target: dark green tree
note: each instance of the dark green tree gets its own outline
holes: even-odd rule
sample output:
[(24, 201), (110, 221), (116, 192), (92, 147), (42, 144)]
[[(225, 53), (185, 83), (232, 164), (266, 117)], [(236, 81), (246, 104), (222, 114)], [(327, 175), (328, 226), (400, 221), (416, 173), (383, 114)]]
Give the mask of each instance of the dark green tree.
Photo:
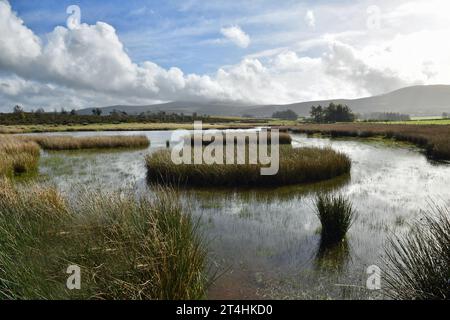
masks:
[(297, 120), (298, 118), (298, 114), (293, 111), (289, 109), (285, 111), (278, 111), (274, 113), (273, 112), (272, 118), (280, 119), (285, 120)]

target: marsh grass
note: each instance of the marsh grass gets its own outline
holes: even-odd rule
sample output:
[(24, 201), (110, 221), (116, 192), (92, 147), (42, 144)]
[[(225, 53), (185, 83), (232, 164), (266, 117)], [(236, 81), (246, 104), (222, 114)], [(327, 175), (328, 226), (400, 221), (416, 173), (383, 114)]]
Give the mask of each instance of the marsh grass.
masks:
[(43, 150), (70, 150), (91, 149), (114, 148), (147, 148), (150, 143), (147, 137), (143, 135), (134, 135), (132, 136), (104, 136), (82, 137), (60, 136), (22, 136), (19, 138), (28, 141), (32, 141), (40, 145)]
[(428, 156), (437, 160), (450, 160), (450, 125), (422, 125), (380, 124), (358, 123), (346, 123), (342, 124), (307, 124), (291, 128), (293, 132), (312, 134), (318, 133), (325, 134), (335, 137), (360, 137), (364, 138), (378, 136), (412, 143), (424, 148)]
[[(238, 140), (242, 139), (246, 144), (250, 143), (249, 135), (251, 134), (255, 135), (256, 139), (256, 143), (260, 144), (261, 138), (261, 132), (247, 132), (249, 133), (241, 132), (224, 132), (210, 133), (206, 132), (201, 135), (195, 135), (193, 134), (187, 137), (188, 141), (191, 140), (191, 144), (194, 145), (197, 140), (200, 145), (207, 146), (214, 142), (215, 135), (221, 135), (224, 143), (227, 141), (227, 134), (234, 138), (234, 143), (236, 144)], [(291, 135), (285, 132), (279, 132), (278, 135), (278, 143), (281, 145), (289, 145), (292, 143), (292, 139)], [(264, 134), (267, 134), (267, 138), (266, 140), (267, 144), (272, 144), (272, 133), (269, 131)]]
[(250, 186), (263, 187), (316, 182), (333, 178), (349, 173), (351, 168), (351, 160), (344, 154), (328, 148), (324, 149), (318, 148), (301, 148), (295, 149), (290, 146), (280, 146), (280, 166), (277, 174), (269, 176), (261, 175), (262, 164), (249, 164), (246, 158), (246, 164), (207, 164), (174, 164), (171, 159), (171, 152), (167, 150), (158, 151), (146, 157), (147, 175), (149, 181), (161, 184), (183, 186), (210, 186), (243, 187)]
[(20, 136), (0, 135), (0, 176), (5, 176), (12, 177), (12, 176), (36, 172), (38, 168), (41, 148), (47, 150), (56, 150), (54, 151), (69, 150), (97, 149), (118, 148), (145, 148), (149, 146), (150, 142), (146, 136), (107, 136), (85, 137), (55, 136)]
[(343, 241), (355, 218), (355, 213), (351, 201), (347, 198), (341, 195), (333, 196), (326, 194), (318, 194), (316, 201), (316, 212), (321, 224), (321, 246), (322, 248), (338, 244)]
[(435, 207), (412, 226), (410, 233), (398, 236), (391, 236), (386, 245), (385, 271), (384, 281), (386, 294), (393, 299), (412, 300), (423, 300), (450, 299), (450, 210), (447, 208)]
[[(203, 241), (198, 231), (198, 224), (185, 212), (172, 189), (158, 189), (155, 197), (145, 197), (138, 199), (131, 193), (109, 193), (81, 190), (69, 201), (53, 188), (34, 184), (18, 186), (7, 180), (0, 180), (0, 298), (6, 299), (204, 299), (207, 283), (205, 268), (206, 252)], [(81, 266), (81, 290), (70, 291), (66, 289), (67, 267), (74, 264)]]
[(4, 136), (0, 135), (0, 176), (12, 176), (25, 173), (37, 171), (40, 154), (40, 147), (35, 143), (30, 141), (24, 142), (9, 136)]

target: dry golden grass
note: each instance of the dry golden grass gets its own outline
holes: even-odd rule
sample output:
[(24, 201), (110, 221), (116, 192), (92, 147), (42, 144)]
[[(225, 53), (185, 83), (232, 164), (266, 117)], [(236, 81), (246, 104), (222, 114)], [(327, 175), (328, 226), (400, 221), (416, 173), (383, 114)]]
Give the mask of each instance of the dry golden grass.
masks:
[[(193, 145), (197, 139), (202, 142), (200, 143), (205, 146), (211, 144), (214, 140), (214, 136), (218, 133), (212, 134), (207, 132), (200, 137), (193, 135), (190, 136), (191, 142)], [(285, 132), (279, 132), (279, 145), (291, 145), (292, 141), (291, 135)], [(234, 137), (235, 141), (241, 139), (245, 139), (245, 143), (249, 143), (250, 140), (247, 133), (241, 132), (229, 132)], [(270, 130), (267, 134), (267, 144), (271, 144), (272, 139)], [(227, 132), (219, 132), (222, 136), (224, 143), (226, 139)], [(261, 134), (257, 133), (257, 143), (261, 142), (260, 141), (260, 135)]]
[(33, 171), (37, 169), (40, 155), (40, 148), (35, 142), (29, 141), (22, 141), (14, 137), (8, 136), (0, 135), (0, 176), (10, 176)]
[(89, 149), (112, 148), (144, 148), (148, 147), (150, 143), (147, 137), (143, 135), (134, 135), (132, 136), (106, 136), (84, 137), (58, 136), (22, 136), (21, 139), (35, 142), (41, 146), (45, 150), (70, 150)]
[(261, 168), (266, 166), (259, 164), (185, 164), (177, 165), (172, 162), (170, 150), (162, 150), (146, 157), (148, 181), (170, 185), (203, 186), (231, 186), (235, 187), (248, 186), (264, 187), (315, 182), (332, 178), (349, 173), (351, 168), (351, 161), (348, 156), (330, 149), (310, 148), (303, 148), (295, 149), (286, 145), (280, 147), (279, 171), (276, 175), (261, 176)]
[(410, 142), (425, 148), (429, 156), (436, 159), (445, 160), (450, 160), (450, 125), (405, 125), (358, 123), (344, 123), (342, 124), (305, 124), (300, 126), (292, 127), (292, 132), (297, 132), (311, 134), (318, 133), (327, 134), (336, 137), (341, 137), (345, 136), (354, 137), (360, 137), (383, 136), (387, 138), (392, 138), (397, 140)]

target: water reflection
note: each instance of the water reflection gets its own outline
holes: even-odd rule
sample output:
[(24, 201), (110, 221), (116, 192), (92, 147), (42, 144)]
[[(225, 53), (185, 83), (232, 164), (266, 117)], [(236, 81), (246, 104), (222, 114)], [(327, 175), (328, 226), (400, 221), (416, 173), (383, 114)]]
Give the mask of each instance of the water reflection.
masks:
[(351, 257), (350, 251), (350, 247), (347, 240), (341, 241), (340, 243), (332, 245), (327, 244), (321, 240), (314, 259), (314, 270), (320, 273), (336, 273), (340, 274), (344, 272), (350, 261)]
[[(183, 200), (191, 205), (194, 215), (202, 220), (202, 226), (210, 248), (212, 264), (220, 271), (227, 271), (210, 290), (210, 298), (277, 298), (308, 299), (377, 298), (376, 293), (361, 289), (366, 279), (366, 266), (380, 263), (380, 256), (383, 252), (383, 243), (390, 232), (407, 226), (422, 214), (420, 210), (427, 207), (430, 198), (439, 199), (450, 206), (449, 190), (450, 165), (430, 161), (414, 147), (408, 145), (367, 140), (317, 138), (294, 134), (294, 147), (307, 146), (329, 147), (348, 154), (352, 160), (351, 175), (336, 180), (302, 186), (294, 186), (272, 189), (186, 189), (182, 191)], [(146, 184), (145, 155), (165, 147), (172, 132), (161, 132), (88, 132), (67, 134), (81, 136), (90, 135), (145, 134), (151, 139), (151, 146), (146, 150), (131, 150), (115, 152), (44, 153), (41, 162), (40, 172), (50, 182), (69, 194), (76, 184), (113, 190), (137, 184), (140, 192), (152, 192), (153, 187)], [(332, 251), (321, 248), (318, 230), (320, 223), (314, 212), (314, 199), (319, 191), (336, 191), (350, 198), (358, 214), (358, 218), (348, 233), (346, 244)]]

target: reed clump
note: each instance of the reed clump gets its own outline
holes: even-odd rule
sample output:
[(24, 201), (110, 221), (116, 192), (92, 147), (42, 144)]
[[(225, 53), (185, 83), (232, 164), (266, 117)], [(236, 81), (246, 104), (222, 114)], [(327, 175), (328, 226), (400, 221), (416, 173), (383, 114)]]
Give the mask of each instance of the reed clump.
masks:
[(114, 148), (144, 148), (148, 147), (150, 143), (147, 137), (143, 135), (135, 135), (131, 136), (105, 136), (83, 137), (61, 136), (22, 136), (21, 139), (28, 141), (32, 141), (38, 144), (45, 150), (70, 150), (91, 149)]
[[(7, 180), (0, 180), (0, 266), (0, 299), (200, 299), (205, 297), (207, 282), (205, 269), (206, 259), (206, 249), (198, 231), (198, 224), (185, 212), (173, 190), (158, 189), (155, 197), (138, 198), (132, 193), (109, 193), (80, 190), (74, 198), (68, 199), (60, 194), (54, 188), (35, 184), (18, 186)], [(66, 287), (68, 265), (78, 265), (81, 269), (81, 290), (69, 291)]]
[(347, 198), (341, 195), (333, 196), (326, 194), (318, 194), (316, 201), (316, 213), (321, 223), (321, 245), (326, 247), (337, 244), (343, 241), (355, 218), (355, 213), (351, 201)]
[[(253, 142), (260, 144), (262, 140), (262, 132), (222, 132), (210, 133), (206, 132), (201, 135), (195, 135), (193, 134), (187, 137), (188, 141), (191, 140), (191, 144), (194, 145), (197, 140), (198, 144), (205, 146), (209, 145), (215, 141), (215, 136), (219, 135), (224, 143), (227, 141), (227, 134), (234, 143), (238, 143), (238, 141), (242, 141), (246, 144)], [(285, 132), (278, 132), (278, 144), (283, 145), (289, 145), (292, 143), (292, 139), (291, 135)], [(265, 143), (270, 144), (272, 143), (272, 134), (269, 130), (269, 132), (263, 132), (266, 136)], [(250, 135), (255, 136), (250, 140)]]
[(316, 182), (329, 179), (349, 173), (351, 168), (351, 161), (347, 155), (328, 148), (301, 148), (295, 149), (290, 146), (280, 146), (279, 163), (279, 171), (274, 175), (261, 175), (261, 168), (268, 167), (259, 163), (250, 165), (247, 157), (245, 164), (227, 164), (224, 158), (223, 164), (174, 164), (171, 158), (171, 151), (163, 150), (156, 152), (146, 157), (147, 175), (149, 181), (166, 185), (197, 186), (230, 186), (234, 187), (247, 186), (264, 187)]
[(31, 172), (37, 170), (40, 154), (40, 148), (35, 142), (29, 141), (22, 141), (13, 137), (0, 135), (0, 176), (11, 176)]
[(386, 294), (393, 299), (410, 300), (450, 300), (450, 212), (449, 208), (436, 207), (413, 225), (411, 231), (407, 234), (391, 237), (386, 245), (385, 272), (384, 280)]
[(319, 133), (329, 135), (333, 137), (370, 137), (379, 136), (412, 143), (424, 148), (428, 156), (437, 160), (450, 160), (450, 125), (431, 125), (387, 124), (350, 123), (349, 123), (343, 124), (307, 124), (291, 128), (293, 132), (312, 134)]

